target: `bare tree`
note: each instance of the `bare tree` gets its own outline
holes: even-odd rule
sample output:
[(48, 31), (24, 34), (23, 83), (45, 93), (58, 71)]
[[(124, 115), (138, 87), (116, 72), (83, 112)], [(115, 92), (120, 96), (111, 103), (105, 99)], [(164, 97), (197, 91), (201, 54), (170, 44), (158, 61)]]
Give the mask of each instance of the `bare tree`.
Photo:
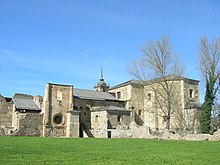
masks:
[(210, 133), (211, 127), (211, 121), (212, 113), (216, 96), (219, 87), (220, 71), (220, 38), (216, 39), (213, 39), (210, 43), (206, 37), (205, 37), (201, 39), (199, 50), (200, 64), (200, 68), (206, 87), (205, 100), (202, 107), (203, 109), (201, 116), (201, 129), (202, 133)]
[(140, 80), (153, 91), (155, 97), (156, 107), (161, 109), (162, 113), (156, 112), (158, 116), (163, 116), (166, 123), (166, 129), (170, 129), (170, 125), (171, 115), (175, 113), (180, 106), (180, 101), (176, 94), (178, 90), (174, 87), (175, 82), (183, 73), (184, 69), (183, 65), (179, 62), (179, 58), (177, 54), (173, 52), (170, 42), (168, 37), (162, 37), (162, 39), (157, 41), (152, 42), (148, 42), (145, 47), (142, 47), (143, 57), (139, 60), (134, 62), (128, 66), (128, 72), (135, 77)]

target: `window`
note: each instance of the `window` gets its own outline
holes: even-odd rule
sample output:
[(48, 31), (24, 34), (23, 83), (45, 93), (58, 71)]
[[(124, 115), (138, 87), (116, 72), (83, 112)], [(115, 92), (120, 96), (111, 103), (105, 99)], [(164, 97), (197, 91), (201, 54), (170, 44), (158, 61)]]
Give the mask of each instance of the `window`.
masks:
[(21, 113), (25, 113), (27, 111), (25, 110), (20, 110)]
[(58, 113), (60, 114), (55, 114), (53, 118), (53, 122), (57, 124), (61, 124), (62, 122), (62, 114)]
[(57, 91), (57, 100), (62, 101), (62, 91)]
[(117, 98), (116, 96), (117, 99), (121, 99), (121, 92), (117, 92), (116, 94)]
[(121, 122), (122, 116), (120, 115), (117, 116), (117, 121), (120, 122)]
[(189, 90), (190, 94), (190, 98), (194, 98), (194, 90), (192, 89)]
[(147, 98), (150, 102), (151, 100), (151, 94), (149, 92), (147, 95)]
[(165, 116), (163, 116), (163, 122), (167, 122), (167, 117)]
[(140, 109), (138, 112), (139, 117), (140, 116), (142, 115), (142, 111)]

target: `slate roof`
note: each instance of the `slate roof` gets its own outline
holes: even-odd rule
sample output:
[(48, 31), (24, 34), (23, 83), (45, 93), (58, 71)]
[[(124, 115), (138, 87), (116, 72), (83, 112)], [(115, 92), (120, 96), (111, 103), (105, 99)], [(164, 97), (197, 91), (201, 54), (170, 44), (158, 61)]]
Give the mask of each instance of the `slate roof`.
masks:
[(132, 84), (137, 85), (144, 85), (144, 84), (141, 80), (137, 80), (133, 79), (125, 82), (112, 87), (108, 90), (110, 90), (121, 87), (128, 85), (134, 85)]
[(147, 85), (160, 82), (166, 80), (180, 80), (189, 81), (197, 83), (200, 81), (192, 79), (191, 79), (184, 77), (173, 75), (169, 75), (163, 78), (156, 78), (149, 80), (145, 81), (137, 80), (133, 79), (117, 85), (110, 88), (109, 90), (110, 90), (121, 87), (128, 85)]
[(131, 112), (132, 111), (121, 107), (113, 106), (101, 106), (99, 107), (92, 107), (93, 111), (97, 112), (98, 111), (106, 111), (111, 115), (130, 115)]
[(96, 111), (102, 111), (106, 110), (106, 111), (110, 110), (121, 111), (127, 111), (131, 112), (131, 110), (126, 109), (122, 107), (112, 106), (101, 106), (99, 107), (93, 107), (93, 110)]
[(27, 110), (32, 110), (41, 111), (41, 110), (35, 103), (32, 99), (18, 98), (14, 98), (12, 99), (14, 104), (16, 105), (14, 106), (18, 109)]
[(96, 100), (100, 100), (105, 101), (103, 100), (117, 101), (121, 101), (119, 100), (109, 93), (107, 92), (103, 92), (95, 91), (91, 90), (79, 89), (74, 88), (73, 90), (73, 94), (74, 98), (85, 99)]

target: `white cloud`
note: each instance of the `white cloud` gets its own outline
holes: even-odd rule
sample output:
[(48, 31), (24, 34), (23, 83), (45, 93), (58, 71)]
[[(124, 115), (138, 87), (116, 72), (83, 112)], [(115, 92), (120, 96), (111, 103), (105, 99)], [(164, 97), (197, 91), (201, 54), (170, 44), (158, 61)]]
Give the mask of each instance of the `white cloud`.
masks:
[(116, 57), (116, 54), (114, 52), (113, 54), (107, 57), (104, 61), (105, 64), (109, 63), (112, 59)]

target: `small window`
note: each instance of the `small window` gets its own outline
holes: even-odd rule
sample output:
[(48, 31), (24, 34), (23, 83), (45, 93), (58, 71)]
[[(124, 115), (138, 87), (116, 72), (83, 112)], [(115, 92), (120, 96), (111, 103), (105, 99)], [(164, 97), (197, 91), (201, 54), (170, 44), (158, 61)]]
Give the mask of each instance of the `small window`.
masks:
[(140, 109), (138, 112), (139, 117), (140, 116), (142, 115), (142, 111)]
[(147, 95), (147, 98), (150, 102), (151, 100), (151, 94), (149, 92)]
[(121, 92), (118, 92), (116, 93), (117, 99), (121, 99)]
[(117, 116), (117, 121), (120, 122), (121, 122), (122, 116), (120, 115)]
[(57, 91), (57, 100), (62, 101), (62, 91)]
[(190, 94), (190, 98), (194, 98), (194, 90), (192, 89), (189, 90)]
[(27, 111), (25, 110), (20, 110), (21, 113), (25, 113)]
[(163, 122), (167, 122), (167, 117), (165, 116), (163, 116)]

